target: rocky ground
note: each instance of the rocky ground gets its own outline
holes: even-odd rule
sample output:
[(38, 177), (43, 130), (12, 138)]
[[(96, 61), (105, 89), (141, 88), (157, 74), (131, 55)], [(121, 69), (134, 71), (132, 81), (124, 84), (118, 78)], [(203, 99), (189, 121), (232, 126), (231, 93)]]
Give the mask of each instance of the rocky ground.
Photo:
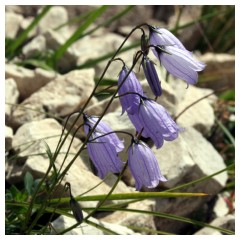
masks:
[[(37, 155), (45, 152), (45, 146), (42, 140), (46, 141), (51, 149), (55, 149), (63, 127), (59, 118), (63, 118), (80, 108), (87, 100), (95, 85), (94, 77), (99, 77), (108, 61), (104, 61), (91, 68), (79, 70), (70, 70), (73, 66), (82, 64), (87, 60), (99, 57), (104, 53), (108, 53), (117, 49), (124, 39), (124, 35), (131, 27), (130, 23), (133, 18), (129, 17), (111, 28), (102, 28), (92, 35), (75, 42), (67, 51), (58, 66), (63, 73), (52, 72), (40, 68), (30, 69), (15, 65), (16, 58), (10, 62), (6, 61), (5, 70), (5, 124), (5, 147), (7, 154), (7, 158), (18, 152), (17, 158), (13, 161), (6, 161), (6, 178), (7, 184), (17, 184), (21, 183), (26, 172), (30, 172), (36, 178), (42, 177), (48, 168), (49, 160), (45, 155)], [(215, 121), (214, 105), (218, 97), (214, 94), (190, 108), (177, 119), (177, 123), (185, 129), (177, 140), (172, 142), (165, 142), (161, 149), (152, 148), (158, 160), (162, 173), (169, 180), (152, 191), (158, 191), (171, 188), (212, 174), (225, 168), (226, 164), (222, 156), (207, 139)], [(183, 189), (187, 192), (202, 192), (210, 194), (207, 198), (186, 198), (147, 200), (130, 204), (125, 207), (151, 211), (158, 211), (188, 217), (204, 214), (204, 221), (214, 226), (234, 230), (235, 215), (230, 210), (225, 200), (229, 193), (221, 191), (226, 185), (228, 178), (227, 173), (223, 172), (205, 182)], [(189, 224), (147, 215), (134, 214), (129, 212), (115, 212), (110, 214), (98, 214), (92, 220), (98, 222), (120, 234), (152, 234), (144, 230), (135, 232), (126, 226), (145, 228), (179, 234), (222, 234), (218, 231), (208, 228), (194, 230)], [(71, 15), (80, 14), (81, 8), (70, 8), (57, 6), (52, 8), (38, 26), (29, 34), (29, 41), (23, 48), (24, 56), (31, 56), (38, 51), (53, 50), (65, 42), (74, 30), (74, 26), (70, 27), (66, 26), (59, 31), (53, 29), (67, 21)], [(210, 86), (203, 88), (192, 86), (186, 89), (186, 85), (183, 81), (169, 77), (168, 82), (164, 81), (165, 72), (157, 68), (162, 80), (163, 94), (158, 100), (175, 117), (189, 105), (195, 101), (213, 92), (214, 87)], [(203, 55), (196, 53), (196, 57), (208, 64), (201, 76), (209, 76), (213, 72), (217, 73), (219, 78), (219, 86), (234, 85), (234, 55), (207, 53)], [(67, 174), (65, 180), (71, 183), (74, 196), (79, 195), (98, 183), (100, 179), (92, 173), (88, 163), (88, 158), (84, 152), (78, 158)], [(6, 36), (14, 38), (25, 28), (33, 18), (32, 14), (38, 11), (39, 6), (34, 7), (6, 6)], [(103, 119), (115, 130), (126, 131), (135, 134), (135, 129), (126, 115), (121, 115), (121, 106), (117, 98), (110, 107)], [(128, 170), (114, 192), (123, 193), (135, 191), (133, 179)], [(86, 111), (90, 114), (100, 115), (109, 100), (100, 100), (94, 96)], [(90, 195), (107, 193), (110, 189), (117, 176), (113, 176), (88, 194)], [(74, 229), (67, 234), (104, 234), (101, 230), (91, 227), (84, 223), (84, 227)], [(154, 20), (154, 24), (166, 24), (163, 19), (157, 19), (157, 13), (148, 7), (141, 22)], [(54, 229), (65, 228), (74, 224), (74, 220), (61, 216), (53, 222)], [(70, 150), (73, 154), (77, 152), (83, 140), (83, 135), (81, 129)], [(116, 79), (120, 69), (115, 62), (107, 73), (106, 77)], [(136, 72), (144, 89), (151, 98), (151, 92), (142, 72)], [(136, 49), (120, 54), (129, 66)], [(97, 202), (81, 202), (81, 207), (95, 207)], [(169, 8), (169, 16), (165, 16), (170, 24), (175, 20)], [(191, 35), (183, 34), (186, 44), (190, 41)], [(70, 136), (63, 148), (65, 152), (71, 140)], [(57, 159), (56, 166), (60, 165), (63, 160), (61, 156)], [(141, 7), (137, 7), (135, 11), (142, 13)], [(128, 44), (138, 36), (134, 35), (130, 40)], [(129, 139), (124, 139), (127, 147)], [(220, 71), (227, 68), (224, 74)], [(32, 143), (26, 148), (27, 142)], [(70, 161), (71, 155), (66, 162)], [(123, 153), (122, 158), (126, 157)]]

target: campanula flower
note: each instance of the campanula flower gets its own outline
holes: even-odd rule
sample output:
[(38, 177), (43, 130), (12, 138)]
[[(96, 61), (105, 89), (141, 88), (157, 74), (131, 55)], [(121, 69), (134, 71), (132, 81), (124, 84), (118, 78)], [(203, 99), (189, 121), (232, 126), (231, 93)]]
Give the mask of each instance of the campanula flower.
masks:
[(198, 61), (194, 58), (192, 53), (187, 50), (183, 45), (172, 33), (167, 30), (162, 28), (158, 28), (150, 26), (150, 45), (153, 45), (152, 50), (155, 55), (159, 60), (161, 64), (165, 67), (167, 71), (175, 77), (185, 80), (189, 84), (196, 84), (198, 79), (198, 72), (203, 70), (207, 66), (203, 63)]
[(172, 34), (171, 32), (166, 29), (158, 27), (153, 26), (149, 26), (150, 36), (150, 37), (149, 41), (151, 45), (157, 46), (173, 46), (180, 49), (187, 51), (191, 56), (193, 54), (187, 50), (177, 37)]
[(156, 71), (154, 64), (148, 57), (144, 55), (143, 58), (142, 62), (142, 66), (144, 71), (145, 76), (152, 91), (156, 97), (161, 96), (162, 92), (161, 84)]
[(148, 188), (156, 188), (160, 181), (164, 182), (168, 180), (162, 175), (156, 158), (151, 149), (143, 142), (137, 139), (134, 139), (131, 146), (129, 147), (128, 152), (128, 162), (130, 170), (135, 180), (135, 184), (136, 190), (140, 190), (142, 186), (144, 186)]
[(173, 120), (170, 115), (164, 107), (154, 101), (145, 98), (141, 98), (141, 102), (140, 104), (138, 113), (133, 115), (127, 115), (135, 127), (138, 132), (142, 132), (142, 137), (150, 137), (153, 141), (157, 148), (160, 148), (163, 144), (165, 139), (167, 141), (172, 141), (176, 139), (181, 129)]
[[(117, 173), (121, 172), (123, 166), (123, 162), (121, 160), (118, 156), (118, 152), (122, 151), (124, 147), (122, 142), (107, 124), (100, 121), (99, 123), (90, 137), (87, 144), (87, 148), (89, 156), (97, 170), (99, 178), (104, 178), (108, 172)], [(92, 128), (95, 123), (96, 123), (97, 119), (96, 117), (90, 117), (84, 114), (84, 130), (86, 135), (88, 135)], [(103, 135), (107, 133), (111, 134)]]
[[(137, 94), (143, 95), (143, 90), (139, 81), (133, 71), (131, 71), (127, 78), (121, 87), (118, 91), (118, 93), (120, 97), (120, 102), (122, 106), (122, 112), (123, 114), (126, 110), (129, 114), (133, 114), (137, 112), (140, 101), (140, 99), (139, 95), (133, 93), (139, 93)], [(118, 86), (122, 83), (126, 76), (129, 70), (126, 66), (123, 66), (123, 67), (120, 73), (118, 81)]]
[(155, 47), (155, 50), (153, 50), (154, 54), (158, 57), (161, 64), (165, 67), (167, 71), (175, 77), (179, 78), (186, 81), (189, 84), (196, 84), (198, 80), (198, 74), (197, 72), (201, 71), (205, 68), (205, 64), (201, 62), (200, 62), (195, 59), (185, 51), (171, 46), (162, 46), (160, 47)]

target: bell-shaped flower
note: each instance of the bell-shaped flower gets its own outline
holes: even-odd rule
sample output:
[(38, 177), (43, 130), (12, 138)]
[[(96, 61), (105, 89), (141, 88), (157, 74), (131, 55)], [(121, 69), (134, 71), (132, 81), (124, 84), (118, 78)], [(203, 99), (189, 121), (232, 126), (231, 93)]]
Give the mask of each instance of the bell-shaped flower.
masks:
[(161, 96), (162, 92), (161, 84), (156, 71), (154, 64), (148, 57), (144, 55), (143, 58), (142, 62), (142, 66), (144, 71), (145, 76), (152, 91), (156, 97)]
[(186, 51), (172, 46), (160, 46), (155, 48), (154, 47), (153, 52), (159, 60), (161, 64), (165, 67), (167, 71), (175, 77), (179, 78), (186, 81), (189, 84), (196, 84), (198, 80), (198, 74), (197, 72), (201, 71), (207, 66), (203, 63), (198, 61), (191, 55)]
[(166, 29), (149, 25), (150, 38), (149, 41), (150, 45), (157, 46), (173, 46), (180, 49), (184, 50), (189, 53), (188, 54), (192, 55), (192, 53), (187, 50), (186, 49), (179, 39)]
[[(97, 170), (99, 178), (104, 178), (108, 172), (117, 173), (121, 172), (123, 166), (123, 162), (121, 160), (118, 156), (118, 152), (122, 151), (124, 147), (122, 142), (107, 124), (100, 121), (99, 123), (91, 135), (87, 144), (87, 148), (89, 156)], [(84, 114), (84, 131), (87, 136), (96, 122), (97, 121), (96, 117), (90, 117)]]
[[(124, 82), (123, 84), (118, 91), (118, 93), (120, 97), (120, 102), (122, 106), (122, 112), (123, 114), (126, 110), (129, 114), (133, 114), (137, 112), (140, 101), (140, 97), (137, 95), (139, 94), (143, 96), (143, 90), (139, 81), (133, 71), (131, 71), (127, 78)], [(126, 66), (123, 66), (123, 67), (120, 73), (118, 81), (118, 86), (122, 83), (129, 71)], [(139, 93), (137, 94), (136, 94), (134, 93)]]
[[(100, 121), (95, 129), (95, 132), (101, 133), (103, 135), (111, 132), (111, 134), (108, 134), (104, 136), (104, 140), (111, 144), (113, 144), (116, 149), (117, 152), (121, 152), (124, 148), (124, 146), (123, 141), (120, 140), (109, 125), (102, 121)], [(86, 114), (84, 114), (84, 119), (85, 125), (88, 125), (91, 129), (95, 125), (99, 118), (100, 117), (94, 116), (89, 116)]]
[(145, 98), (141, 98), (141, 102), (138, 113), (134, 115), (127, 115), (135, 127), (138, 132), (142, 132), (142, 137), (150, 137), (153, 141), (156, 147), (159, 148), (163, 145), (165, 139), (167, 141), (172, 141), (177, 138), (179, 133), (182, 129), (176, 124), (167, 111), (164, 107), (154, 101)]
[(162, 175), (156, 158), (151, 149), (143, 142), (137, 139), (134, 139), (132, 145), (129, 147), (128, 152), (128, 162), (130, 170), (135, 180), (135, 186), (137, 190), (139, 190), (144, 186), (148, 188), (156, 188), (160, 181), (164, 182), (168, 180)]

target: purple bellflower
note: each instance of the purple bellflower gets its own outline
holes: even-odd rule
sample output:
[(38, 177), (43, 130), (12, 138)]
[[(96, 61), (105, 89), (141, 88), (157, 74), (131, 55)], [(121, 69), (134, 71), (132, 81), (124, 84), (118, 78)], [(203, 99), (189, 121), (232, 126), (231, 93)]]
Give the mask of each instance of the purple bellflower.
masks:
[(154, 101), (145, 98), (141, 98), (141, 102), (140, 104), (138, 113), (133, 115), (128, 114), (128, 116), (138, 132), (142, 132), (142, 137), (150, 137), (153, 141), (156, 147), (159, 148), (163, 146), (164, 140), (169, 141), (173, 141), (178, 137), (178, 133), (183, 130), (176, 124), (167, 111), (164, 107)]
[(161, 64), (165, 67), (167, 71), (175, 77), (185, 80), (189, 84), (196, 84), (198, 79), (198, 74), (197, 72), (201, 71), (205, 68), (205, 64), (194, 59), (193, 54), (187, 50), (183, 45), (172, 33), (167, 30), (162, 28), (158, 28), (150, 26), (150, 45), (153, 45), (152, 51), (159, 60)]
[(151, 149), (143, 142), (137, 139), (134, 139), (132, 145), (129, 147), (128, 152), (128, 162), (130, 170), (135, 180), (135, 184), (136, 190), (140, 190), (142, 186), (144, 186), (148, 188), (154, 188), (158, 185), (160, 180), (161, 181), (163, 182), (167, 181), (165, 177), (161, 174), (159, 166), (156, 158)]
[(152, 91), (156, 97), (161, 96), (162, 92), (161, 83), (158, 77), (154, 64), (148, 57), (144, 55), (143, 58), (142, 62), (142, 66), (144, 71), (145, 76)]
[(173, 46), (182, 50), (188, 51), (187, 52), (191, 55), (193, 54), (187, 50), (177, 37), (174, 36), (171, 32), (166, 29), (152, 26), (149, 26), (150, 35), (150, 39), (149, 41), (151, 45), (157, 46)]
[[(87, 144), (87, 148), (89, 156), (92, 161), (98, 172), (98, 176), (101, 178), (105, 177), (107, 173), (111, 172), (113, 173), (117, 173), (121, 172), (123, 166), (123, 162), (121, 160), (118, 156), (118, 152), (121, 152), (124, 148), (123, 142), (121, 141), (113, 131), (107, 124), (100, 121), (99, 123), (90, 137)], [(98, 119), (97, 117), (92, 117), (85, 114), (84, 117), (84, 129), (86, 136), (95, 124)], [(111, 134), (103, 135), (107, 133)]]
[[(133, 71), (132, 70), (123, 84), (118, 91), (118, 93), (120, 97), (120, 102), (122, 106), (122, 112), (123, 114), (126, 110), (129, 114), (134, 114), (137, 112), (140, 101), (140, 96), (133, 93), (139, 93), (137, 94), (143, 95), (143, 90), (139, 81)], [(118, 81), (118, 86), (122, 83), (126, 76), (129, 70), (124, 65), (120, 73)], [(133, 94), (130, 93), (132, 92)]]

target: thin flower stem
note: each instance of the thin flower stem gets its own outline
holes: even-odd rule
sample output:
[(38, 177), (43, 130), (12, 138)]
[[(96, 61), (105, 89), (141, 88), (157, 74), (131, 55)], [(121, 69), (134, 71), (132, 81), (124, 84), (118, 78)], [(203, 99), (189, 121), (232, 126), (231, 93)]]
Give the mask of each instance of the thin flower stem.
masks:
[[(114, 98), (117, 93), (118, 89), (121, 87), (134, 67), (136, 63), (134, 63), (122, 83), (118, 88), (112, 98), (111, 98), (102, 115), (96, 123), (96, 124), (89, 133), (86, 139), (78, 152), (69, 164), (56, 180), (55, 184), (52, 185), (49, 192), (46, 197), (45, 204), (42, 204), (41, 210), (40, 210), (35, 218), (25, 233), (29, 233), (40, 217), (43, 209), (44, 210), (46, 208), (47, 204), (46, 205), (47, 200), (50, 196), (51, 195), (53, 190), (59, 181), (59, 185), (60, 184), (64, 176), (70, 168), (76, 159), (84, 148), (89, 138), (108, 109)], [(56, 154), (55, 154), (53, 159), (51, 162), (54, 162), (63, 145), (71, 131), (74, 126), (94, 95), (95, 92), (104, 76), (110, 65), (125, 43), (134, 31), (141, 27), (141, 26), (148, 25), (145, 23), (140, 25), (139, 25), (133, 29), (132, 30), (127, 36), (117, 50), (110, 60), (108, 62), (102, 74), (89, 97), (73, 123), (58, 148), (56, 148)], [(50, 163), (49, 167), (41, 182), (39, 184), (37, 189), (34, 194), (29, 206), (25, 223), (25, 226), (24, 231), (30, 218), (30, 215), (32, 211), (33, 204), (36, 198), (37, 194), (38, 191), (47, 177), (51, 169), (51, 163)], [(137, 60), (140, 59), (135, 57), (135, 61), (139, 61)]]
[(127, 134), (128, 135), (132, 138), (134, 138), (134, 137), (131, 133), (123, 131), (112, 131), (114, 132), (109, 132), (105, 134), (102, 135), (90, 140), (90, 142), (92, 142), (99, 138), (106, 136), (110, 134), (119, 133)]
[(205, 99), (206, 98), (207, 98), (212, 95), (216, 93), (217, 92), (223, 91), (226, 90), (226, 87), (222, 88), (221, 88), (214, 91), (213, 92), (202, 97), (193, 102), (184, 109), (178, 114), (177, 113), (177, 117), (176, 115), (174, 119), (176, 121), (180, 116), (190, 108), (199, 102)]

